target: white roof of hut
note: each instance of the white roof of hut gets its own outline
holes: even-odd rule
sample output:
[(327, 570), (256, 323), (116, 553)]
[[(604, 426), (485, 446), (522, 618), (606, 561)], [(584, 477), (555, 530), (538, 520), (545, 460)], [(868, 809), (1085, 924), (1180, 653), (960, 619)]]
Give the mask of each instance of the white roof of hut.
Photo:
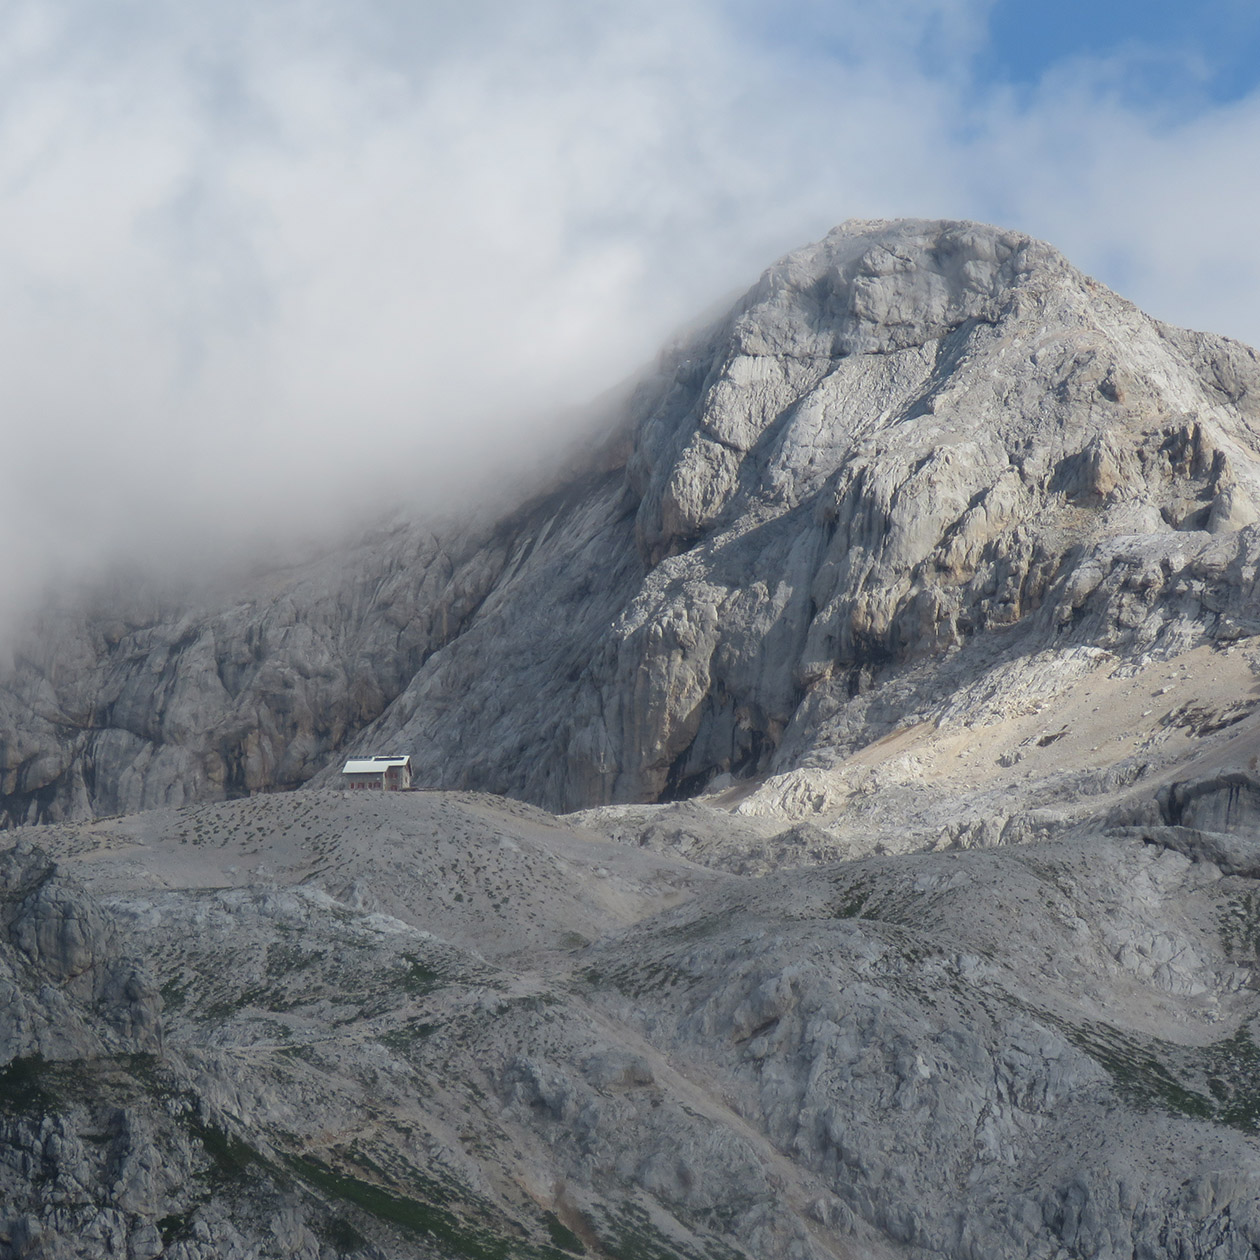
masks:
[(410, 756), (375, 756), (367, 758), (351, 759), (346, 762), (342, 774), (358, 774), (382, 772), (392, 766), (404, 766), (409, 764)]

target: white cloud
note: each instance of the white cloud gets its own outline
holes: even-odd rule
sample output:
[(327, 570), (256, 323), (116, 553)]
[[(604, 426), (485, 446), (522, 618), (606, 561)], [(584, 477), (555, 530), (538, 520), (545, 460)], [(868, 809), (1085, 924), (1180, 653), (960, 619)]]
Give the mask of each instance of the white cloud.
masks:
[(609, 7), (568, 0), (446, 0), (223, 4), (8, 0), (0, 9), (0, 305), (0, 412), (14, 488), (0, 506), (0, 580), (13, 595), (53, 565), (180, 546), (190, 533), (216, 540), (335, 516), (380, 475), (432, 496), (457, 493), (544, 439), (545, 418), (635, 368), (676, 324), (754, 274), (775, 255), (849, 216), (968, 215), (1034, 230), (1162, 316), (1260, 339), (1251, 299), (1260, 255), (1245, 219), (1257, 189), (1244, 155), (1257, 149), (1257, 102), (1216, 110), (1176, 126), (1126, 105), (1110, 86), (1123, 67), (1079, 66), (1019, 104), (969, 79), (989, 5), (965, 0), (796, 0), (772, 7), (752, 0), (631, 0)]
[(1109, 90), (1107, 79), (1089, 78), (1053, 83), (1018, 114), (990, 119), (984, 154), (990, 174), (983, 192), (1024, 227), (1055, 242), (1080, 267), (1093, 272), (1161, 319), (1260, 343), (1260, 311), (1254, 298), (1260, 282), (1260, 245), (1253, 232), (1251, 208), (1260, 196), (1260, 172), (1247, 156), (1260, 150), (1260, 96), (1204, 110), (1181, 119), (1147, 115)]

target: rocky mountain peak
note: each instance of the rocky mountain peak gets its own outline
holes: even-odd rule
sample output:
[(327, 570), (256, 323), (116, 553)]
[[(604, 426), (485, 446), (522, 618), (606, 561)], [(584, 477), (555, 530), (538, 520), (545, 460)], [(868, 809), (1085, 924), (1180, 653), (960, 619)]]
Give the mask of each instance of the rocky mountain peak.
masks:
[(851, 220), (833, 229), (822, 241), (794, 252), (766, 271), (733, 321), (733, 338), (740, 353), (831, 357), (905, 349), (945, 335), (971, 319), (994, 323), (1018, 290), (1040, 273), (1043, 283), (1076, 275), (1054, 249), (1027, 236), (969, 222)]
[(618, 418), (627, 460), (575, 477), (493, 526), (444, 537), (413, 526), (295, 569), (244, 599), (131, 615), (122, 594), (103, 629), (95, 615), (68, 616), (26, 647), (0, 694), (0, 789), (10, 821), (33, 821), (335, 781), (342, 751), (409, 751), (423, 785), (491, 789), (555, 808), (681, 797), (728, 779), (750, 781), (828, 767), (897, 727), (964, 711), (992, 673), (1050, 653), (1097, 651), (1125, 660), (1210, 642), (1243, 615), (1248, 567), (1260, 505), (1260, 364), (1246, 346), (1164, 326), (1070, 266), (1052, 247), (1017, 233), (965, 222), (850, 222), (771, 267), (727, 316), (669, 349)]
[[(673, 381), (647, 409), (630, 472), (643, 499), (638, 518), (640, 544), (649, 563), (684, 548), (715, 523), (741, 485), (754, 493), (737, 497), (736, 512), (755, 510), (751, 499), (798, 503), (844, 465), (854, 470), (895, 448), (904, 467), (890, 475), (902, 482), (936, 452), (949, 465), (971, 468), (969, 496), (1010, 468), (1031, 483), (1059, 474), (1057, 489), (1081, 496), (1143, 497), (1141, 470), (1119, 467), (1141, 435), (1114, 431), (1160, 420), (1163, 440), (1190, 452), (1186, 471), (1213, 478), (1228, 495), (1204, 513), (1223, 526), (1246, 523), (1256, 491), (1251, 445), (1242, 460), (1244, 488), (1229, 466), (1228, 440), (1212, 422), (1220, 402), (1255, 396), (1255, 355), (1216, 338), (1196, 349), (1069, 265), (1055, 249), (1025, 236), (965, 222), (847, 223), (769, 269), (726, 321), (678, 353)], [(740, 472), (754, 448), (765, 460), (753, 484)], [(1179, 526), (1188, 516), (1182, 505), (1158, 503)]]

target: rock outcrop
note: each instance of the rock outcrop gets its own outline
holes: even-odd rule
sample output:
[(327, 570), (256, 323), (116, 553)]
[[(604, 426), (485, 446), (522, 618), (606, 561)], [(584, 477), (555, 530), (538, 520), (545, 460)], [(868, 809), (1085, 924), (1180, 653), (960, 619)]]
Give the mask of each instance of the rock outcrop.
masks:
[(436, 537), (410, 525), (212, 601), (141, 608), (124, 593), (93, 612), (79, 608), (43, 625), (0, 690), (0, 788), (9, 822), (51, 820), (322, 782), (344, 750), (410, 751), (422, 784), (495, 790), (557, 809), (691, 795), (726, 775), (737, 779), (828, 765), (886, 733), (924, 719), (972, 720), (987, 676), (1013, 696), (1091, 648), (1123, 663), (1258, 634), (1256, 576), (1260, 543), (1260, 369), (1254, 352), (1232, 341), (1159, 325), (1031, 238), (969, 223), (849, 223), (771, 268), (725, 319), (667, 351), (637, 389), (597, 462), (497, 524)]
[[(1255, 879), (1093, 820), (1056, 841), (780, 868), (759, 878), (700, 868), (652, 843), (613, 843), (529, 806), (474, 794), (371, 794), (307, 791), (39, 830), (72, 880), (41, 859), (0, 854), (13, 895), (0, 954), (27, 1002), (47, 1004), (55, 988), (75, 1012), (74, 1038), (0, 1063), (0, 1256), (338, 1257), (676, 1257), (680, 1260), (972, 1260), (1109, 1255), (1244, 1260), (1260, 1238), (1259, 921)], [(144, 955), (164, 998), (162, 1042), (120, 1031), (127, 993), (87, 977), (125, 955)], [(657, 810), (663, 827), (700, 835), (703, 821), (694, 808)], [(1129, 807), (1158, 807), (1158, 794), (1138, 785)], [(717, 841), (691, 852), (720, 860)], [(741, 861), (751, 835), (732, 838)]]
[[(350, 549), (194, 594), (123, 589), (46, 612), (0, 686), (0, 795), (18, 845), (0, 855), (0, 1257), (425, 1257), (1000, 1260), (1113, 1255), (1241, 1260), (1260, 1246), (1260, 898), (1260, 591), (1260, 366), (1244, 346), (1160, 326), (1029, 238), (968, 223), (849, 224), (772, 268), (727, 317), (665, 353), (586, 465), (499, 521), (431, 532), (401, 524)], [(349, 750), (411, 752), (420, 784), (506, 794), (325, 792)]]
[(142, 964), (120, 955), (111, 925), (91, 897), (63, 874), (37, 847), (29, 843), (0, 855), (0, 928), (7, 945), (0, 957), (0, 1064), (18, 1058), (63, 1059), (157, 1052), (161, 1045), (160, 999)]

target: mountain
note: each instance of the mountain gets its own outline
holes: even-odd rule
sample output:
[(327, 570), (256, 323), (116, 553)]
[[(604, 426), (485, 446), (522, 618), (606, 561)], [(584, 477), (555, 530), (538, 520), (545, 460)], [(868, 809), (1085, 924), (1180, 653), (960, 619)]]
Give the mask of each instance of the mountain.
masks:
[[(665, 351), (592, 444), (537, 497), (481, 524), (396, 525), (312, 560), (195, 590), (124, 585), (45, 609), (0, 686), (0, 783), (12, 845), (0, 851), (0, 1259), (117, 1256), (611, 1260), (1049, 1260), (1107, 1256), (1241, 1260), (1260, 1248), (1260, 598), (1260, 367), (1248, 347), (1154, 322), (1034, 239), (972, 223), (850, 223), (772, 267), (727, 316)], [(410, 752), (421, 793), (337, 792), (346, 753)]]
[(1064, 681), (1260, 631), (1253, 608), (1260, 373), (1254, 352), (1232, 341), (1163, 326), (1076, 270), (1047, 244), (969, 223), (854, 223), (777, 263), (718, 323), (668, 350), (613, 421), (609, 438), (553, 490), (495, 523), (438, 534), (406, 524), (323, 558), (208, 595), (114, 594), (49, 613), (20, 649), (0, 692), (0, 793), (9, 823), (55, 821), (332, 781), (345, 752), (410, 751), (422, 785), (495, 791), (553, 809), (678, 799), (720, 783), (773, 781), (782, 797), (809, 791), (792, 772), (827, 769), (903, 726), (988, 724), (995, 690), (1010, 704), (1045, 704)]

